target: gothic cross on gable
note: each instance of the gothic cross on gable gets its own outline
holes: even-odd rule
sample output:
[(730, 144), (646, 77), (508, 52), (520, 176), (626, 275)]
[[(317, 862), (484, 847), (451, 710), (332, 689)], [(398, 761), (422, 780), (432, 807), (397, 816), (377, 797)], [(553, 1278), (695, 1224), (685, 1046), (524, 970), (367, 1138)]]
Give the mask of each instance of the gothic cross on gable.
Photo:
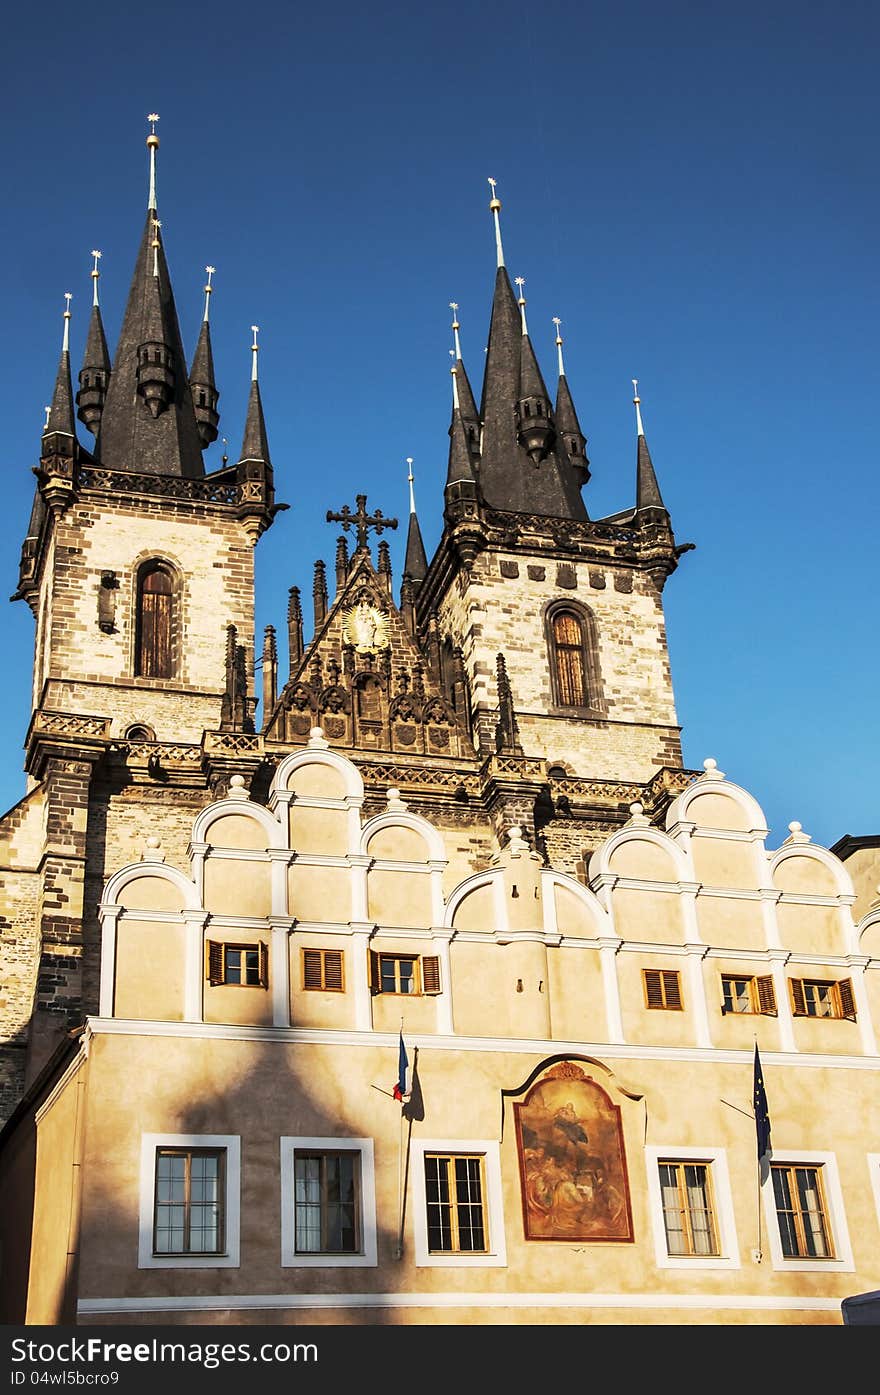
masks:
[(347, 504), (339, 512), (327, 511), (326, 522), (339, 522), (346, 532), (352, 525), (356, 530), (358, 550), (367, 548), (368, 529), (373, 528), (379, 535), (385, 528), (396, 529), (399, 521), (395, 518), (385, 518), (378, 508), (371, 517), (366, 511), (366, 494), (357, 494), (356, 499), (357, 508), (353, 513)]

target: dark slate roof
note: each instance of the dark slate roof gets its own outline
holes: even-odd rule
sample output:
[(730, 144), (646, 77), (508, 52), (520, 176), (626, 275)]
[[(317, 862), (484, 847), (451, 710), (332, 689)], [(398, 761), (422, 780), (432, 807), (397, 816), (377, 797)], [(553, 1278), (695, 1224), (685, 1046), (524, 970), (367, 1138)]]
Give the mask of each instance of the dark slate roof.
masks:
[(467, 434), (464, 426), (460, 409), (454, 408), (450, 430), (450, 443), (446, 486), (464, 482), (474, 483), (475, 477), (471, 460)]
[(555, 416), (556, 426), (559, 432), (575, 433), (583, 437), (584, 433), (582, 432), (565, 375), (560, 375), (558, 382)]
[(82, 363), (83, 370), (90, 369), (110, 373), (111, 363), (99, 305), (93, 305), (89, 325)]
[[(530, 355), (544, 396), (546, 392), (530, 343), (524, 350), (521, 316), (505, 267), (497, 270), (481, 406), (483, 433), (479, 486), (484, 502), (491, 508), (513, 512), (541, 513), (547, 516), (585, 521), (587, 514), (573, 470), (565, 457), (553, 448), (536, 467), (517, 439), (515, 406), (521, 395), (521, 361)], [(528, 374), (531, 379), (533, 369), (529, 363)]]
[(412, 511), (409, 517), (409, 523), (404, 565), (404, 575), (415, 581), (422, 581), (427, 573), (428, 565), (426, 553), (416, 513)]
[(264, 417), (258, 381), (252, 380), (251, 385), (240, 461), (255, 460), (270, 464), (270, 458)]
[(53, 433), (58, 433), (76, 437), (69, 351), (62, 350), (59, 363), (48, 422), (43, 432), (44, 437)]
[(472, 389), (462, 360), (458, 359), (455, 366), (458, 397), (463, 420), (478, 423), (480, 419)]
[(518, 397), (543, 397), (549, 403), (549, 396), (528, 334), (521, 334), (520, 367), (520, 381)]
[[(204, 475), (201, 446), (196, 423), (174, 298), (163, 246), (158, 248), (158, 279), (153, 276), (153, 211), (148, 212), (115, 355), (95, 451), (105, 468), (193, 478)], [(172, 398), (167, 408), (154, 418), (137, 388), (137, 355), (139, 345), (156, 338), (170, 347), (173, 356), (175, 378)]]
[(190, 383), (216, 389), (214, 371), (214, 366), (209, 324), (208, 320), (203, 319), (197, 344), (189, 374)]
[(653, 508), (665, 509), (645, 436), (641, 434), (638, 438), (637, 459), (637, 485), (636, 496), (638, 509)]

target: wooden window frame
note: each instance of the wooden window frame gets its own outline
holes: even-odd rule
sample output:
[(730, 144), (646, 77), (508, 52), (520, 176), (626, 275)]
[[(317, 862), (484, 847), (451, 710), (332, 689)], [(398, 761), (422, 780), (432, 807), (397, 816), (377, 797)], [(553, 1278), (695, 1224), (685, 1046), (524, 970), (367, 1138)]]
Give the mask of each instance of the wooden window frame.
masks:
[[(751, 1014), (777, 1016), (777, 1007), (774, 983), (771, 975), (756, 975), (729, 973), (721, 973), (722, 1001), (721, 1010), (723, 1015), (746, 1015)], [(725, 991), (727, 985), (733, 983), (745, 985), (749, 1005), (746, 1009), (727, 1004), (728, 995), (732, 1005), (740, 996)]]
[[(438, 996), (442, 991), (439, 956), (397, 951), (380, 951), (368, 950), (368, 979), (371, 992), (376, 995), (410, 997), (418, 996)], [(382, 960), (408, 961), (413, 963), (413, 990), (408, 993), (384, 988), (382, 980)], [(399, 984), (400, 980), (399, 971), (395, 969), (395, 983)]]
[[(706, 1259), (721, 1257), (720, 1239), (713, 1188), (711, 1163), (700, 1160), (676, 1159), (661, 1157), (657, 1162), (664, 1231), (666, 1239), (667, 1253), (671, 1258), (693, 1258)], [(712, 1248), (704, 1251), (697, 1248), (695, 1239), (694, 1212), (691, 1202), (687, 1174), (689, 1168), (701, 1170), (703, 1175), (701, 1185)], [(671, 1232), (683, 1236), (686, 1248), (682, 1250), (675, 1250), (671, 1247), (670, 1228), (666, 1221), (670, 1211), (667, 1206), (662, 1173), (663, 1167), (674, 1171), (678, 1202), (676, 1213), (681, 1221), (681, 1230)]]
[(339, 949), (303, 947), (301, 951), (301, 982), (304, 991), (317, 991), (345, 993), (345, 970), (344, 952)]
[[(206, 944), (205, 957), (205, 975), (211, 987), (221, 986), (243, 988), (252, 988), (257, 987), (267, 990), (269, 985), (268, 945), (263, 940), (251, 943), (207, 940)], [(258, 952), (258, 981), (249, 983), (245, 981), (236, 983), (227, 979), (226, 955), (228, 951), (236, 951), (240, 953)]]
[[(363, 1251), (362, 1190), (362, 1157), (360, 1148), (333, 1148), (295, 1147), (293, 1151), (293, 1165), (294, 1255), (306, 1257), (327, 1256), (331, 1258), (362, 1255)], [(330, 1209), (332, 1204), (327, 1197), (328, 1183), (325, 1164), (329, 1158), (339, 1158), (343, 1156), (353, 1158), (354, 1226), (354, 1244), (352, 1248), (330, 1248), (327, 1243)], [(296, 1194), (298, 1161), (306, 1159), (319, 1159), (321, 1164), (320, 1175), (321, 1200), (319, 1205), (321, 1244), (319, 1249), (299, 1249), (296, 1241), (297, 1219), (297, 1205)]]
[[(544, 618), (545, 640), (549, 662), (552, 704), (560, 713), (603, 715), (608, 711), (603, 692), (596, 622), (592, 611), (581, 603), (568, 598), (557, 598), (546, 607)], [(571, 617), (578, 625), (580, 636), (579, 652), (585, 690), (585, 702), (580, 704), (567, 701), (563, 695), (559, 663), (559, 644), (556, 633), (556, 623), (562, 615)]]
[[(794, 1017), (805, 1017), (815, 1020), (847, 1020), (855, 1022), (857, 1018), (853, 988), (851, 979), (833, 980), (822, 980), (802, 978), (789, 978), (789, 984), (792, 1012)], [(813, 995), (815, 990), (821, 991), (832, 1011), (822, 1013), (810, 1010), (811, 1006), (815, 1006), (815, 1000)]]
[(652, 969), (644, 968), (642, 972), (643, 988), (646, 1008), (653, 1010), (683, 1011), (684, 1007), (681, 989), (681, 976), (678, 970)]
[[(780, 1248), (783, 1262), (804, 1260), (820, 1262), (836, 1260), (834, 1233), (823, 1174), (823, 1164), (772, 1162), (770, 1168), (771, 1194), (779, 1232)], [(797, 1173), (810, 1174), (814, 1184), (812, 1188), (818, 1199), (818, 1210), (812, 1214), (817, 1218), (826, 1254), (811, 1253), (808, 1236), (810, 1228), (804, 1223), (808, 1214), (803, 1207)], [(791, 1220), (789, 1235), (793, 1238), (796, 1249), (794, 1253), (786, 1253), (786, 1236), (783, 1230), (781, 1216), (789, 1216)], [(789, 1205), (781, 1210), (777, 1187), (777, 1178), (785, 1176)]]
[[(204, 1258), (224, 1255), (226, 1251), (226, 1150), (215, 1148), (188, 1148), (158, 1145), (155, 1151), (153, 1202), (152, 1253), (157, 1258), (178, 1258), (185, 1256)], [(160, 1161), (161, 1157), (183, 1157), (185, 1161), (184, 1235), (185, 1242), (182, 1250), (163, 1250), (158, 1247), (157, 1238), (160, 1202), (158, 1198)], [(195, 1250), (190, 1247), (192, 1210), (191, 1185), (192, 1161), (194, 1157), (212, 1157), (217, 1159), (217, 1239), (216, 1248), (211, 1250)]]
[[(425, 1187), (425, 1201), (426, 1247), (429, 1256), (483, 1256), (491, 1253), (491, 1239), (489, 1231), (489, 1210), (487, 1202), (486, 1164), (485, 1154), (472, 1152), (442, 1152), (431, 1149), (423, 1154), (422, 1163)], [(481, 1216), (483, 1244), (480, 1248), (461, 1247), (461, 1234), (460, 1211), (469, 1204), (468, 1199), (459, 1197), (455, 1165), (460, 1160), (478, 1162), (479, 1207)], [(439, 1204), (443, 1206), (448, 1224), (451, 1242), (449, 1246), (437, 1249), (430, 1245), (430, 1220), (432, 1209)], [(428, 1165), (433, 1162), (444, 1163), (448, 1200), (444, 1203), (432, 1202), (429, 1198)]]
[[(138, 566), (135, 578), (132, 671), (135, 677), (149, 680), (168, 681), (179, 677), (180, 627), (180, 580), (177, 568), (164, 557), (149, 557)], [(165, 622), (166, 631), (164, 641), (165, 663), (156, 665), (161, 671), (146, 671), (153, 666), (147, 660), (144, 646), (145, 606), (144, 597), (155, 593), (146, 589), (150, 578), (159, 574), (168, 580), (168, 590), (154, 594), (168, 596), (167, 614)]]

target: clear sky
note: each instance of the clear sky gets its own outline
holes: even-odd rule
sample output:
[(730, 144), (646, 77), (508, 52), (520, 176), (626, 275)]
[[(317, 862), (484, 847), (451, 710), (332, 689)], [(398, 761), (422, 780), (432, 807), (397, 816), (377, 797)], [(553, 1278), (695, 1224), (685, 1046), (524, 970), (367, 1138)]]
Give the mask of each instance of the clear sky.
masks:
[[(678, 540), (695, 542), (666, 586), (667, 629), (686, 763), (698, 769), (708, 756), (763, 804), (775, 846), (796, 818), (819, 843), (880, 830), (877, 724), (877, 400), (878, 54), (880, 11), (870, 0), (745, 0), (737, 5), (679, 0), (481, 3), (273, 4), (90, 4), (85, 10), (55, 1), (11, 8), (4, 20), (4, 327), (0, 352), (5, 448), (0, 554), (11, 595), (31, 500), (44, 409), (54, 383), (65, 291), (73, 291), (72, 358), (78, 370), (90, 304), (90, 249), (102, 249), (101, 299), (113, 351), (147, 202), (146, 113), (160, 112), (159, 213), (188, 355), (199, 327), (206, 263), (216, 266), (211, 315), (222, 424), (231, 460), (240, 452), (252, 322), (261, 326), (260, 377), (278, 498), (291, 505), (257, 546), (257, 626), (276, 625), (286, 677), (286, 592), (300, 585), (309, 622), (313, 560), (332, 562), (337, 533), (323, 518), (361, 493), (402, 525), (390, 537), (397, 595), (407, 509), (406, 456), (413, 456), (419, 516), (429, 556), (440, 535), (450, 402), (448, 302), (458, 301), (464, 359), (478, 395), (495, 266), (486, 176), (497, 178), (508, 269), (526, 278), (529, 328), (549, 383), (555, 382), (552, 315), (561, 316), (567, 370), (593, 467), (584, 498), (593, 518), (633, 504), (636, 458), (631, 379), (638, 377), (647, 439)], [(5, 661), (0, 808), (23, 794), (22, 747), (30, 710), (33, 618), (19, 601), (0, 612)], [(220, 440), (206, 454), (207, 469), (220, 468)]]

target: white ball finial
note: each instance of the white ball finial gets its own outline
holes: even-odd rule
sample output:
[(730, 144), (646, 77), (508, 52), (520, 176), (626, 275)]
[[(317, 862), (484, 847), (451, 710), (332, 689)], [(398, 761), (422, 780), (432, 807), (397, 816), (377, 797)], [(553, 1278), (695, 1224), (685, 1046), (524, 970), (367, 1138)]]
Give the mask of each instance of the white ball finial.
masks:
[(714, 771), (717, 767), (717, 762), (712, 758), (708, 758), (704, 760), (703, 765), (704, 769), (708, 772)]
[(802, 824), (798, 821), (791, 821), (788, 826), (790, 833), (795, 834), (802, 832)]
[(231, 776), (229, 784), (228, 798), (241, 799), (248, 799), (248, 794), (245, 785), (245, 778), (239, 774), (235, 774)]

